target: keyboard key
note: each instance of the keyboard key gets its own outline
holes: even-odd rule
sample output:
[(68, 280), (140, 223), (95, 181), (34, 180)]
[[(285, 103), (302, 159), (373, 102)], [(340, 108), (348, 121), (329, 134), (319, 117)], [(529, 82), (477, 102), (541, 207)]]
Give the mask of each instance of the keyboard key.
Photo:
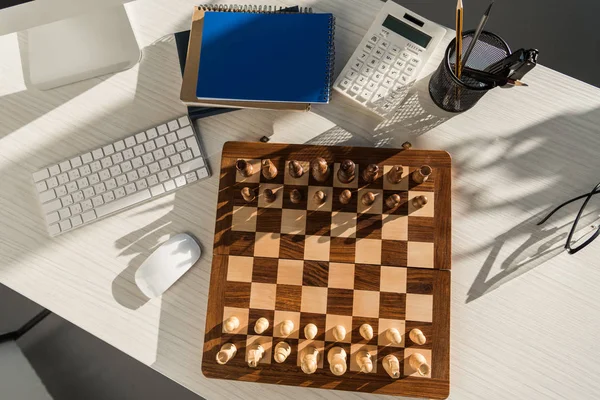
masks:
[(58, 182), (61, 185), (66, 184), (68, 181), (69, 183), (69, 178), (67, 174), (65, 173), (64, 173), (57, 176)]
[(204, 167), (205, 164), (203, 159), (202, 158), (198, 158), (180, 165), (179, 167), (180, 171), (182, 174), (186, 174), (188, 172)]
[(79, 189), (82, 189), (89, 186), (89, 183), (88, 178), (85, 177), (77, 181), (77, 185)]
[(136, 133), (135, 138), (138, 144), (140, 144), (144, 143), (147, 139), (145, 132), (141, 132), (137, 134)]
[(90, 168), (92, 172), (96, 172), (102, 169), (102, 166), (100, 161), (95, 161), (90, 164)]
[(53, 188), (57, 186), (58, 186), (58, 181), (56, 177), (52, 177), (46, 181), (46, 183), (49, 188)]
[(105, 187), (106, 185), (107, 190), (112, 190), (116, 188), (117, 186), (116, 180), (113, 178), (114, 179), (110, 179), (105, 182)]
[(157, 196), (164, 193), (165, 191), (164, 187), (162, 184), (158, 184), (158, 185), (151, 187), (150, 189), (152, 196)]
[(184, 151), (187, 147), (185, 143), (186, 142), (182, 140), (176, 143), (175, 144), (175, 148), (178, 153), (180, 153)]
[(137, 169), (144, 165), (142, 160), (141, 157), (137, 157), (133, 159), (132, 158), (131, 163), (134, 169)]
[(91, 169), (89, 165), (83, 165), (79, 170), (81, 176), (86, 176), (92, 173)]
[(34, 182), (38, 182), (42, 180), (48, 179), (50, 176), (49, 170), (48, 169), (44, 169), (34, 173), (33, 176)]
[(117, 153), (112, 156), (112, 160), (114, 164), (119, 164), (124, 161), (124, 159), (122, 153)]
[(124, 188), (122, 187), (118, 187), (114, 192), (116, 200), (117, 199), (124, 197), (125, 197), (126, 193)]
[(190, 125), (190, 122), (188, 117), (186, 116), (182, 116), (184, 117), (180, 117), (178, 120), (180, 126), (183, 127)]
[(97, 196), (92, 199), (92, 205), (93, 203), (94, 207), (97, 207), (105, 203), (102, 196)]
[(94, 185), (100, 182), (100, 179), (98, 174), (93, 174), (88, 177), (89, 183), (90, 185)]
[(104, 157), (104, 153), (103, 153), (102, 149), (97, 149), (92, 152), (92, 157), (93, 155), (94, 160), (98, 160)]
[(74, 215), (79, 214), (83, 212), (83, 210), (80, 204), (74, 204), (74, 205), (70, 207), (71, 214)]
[(183, 162), (182, 157), (178, 154), (176, 154), (170, 157), (171, 163), (173, 165), (177, 165)]
[(171, 144), (177, 141), (178, 140), (177, 135), (175, 132), (170, 132), (165, 136), (167, 141), (167, 143)]
[(70, 218), (71, 214), (69, 209), (62, 209), (59, 211), (59, 215), (62, 221), (62, 219)]
[(159, 135), (163, 135), (168, 133), (169, 131), (167, 127), (167, 125), (163, 124), (157, 127), (157, 132), (158, 130)]
[(61, 208), (61, 202), (58, 198), (47, 203), (45, 203), (41, 206), (46, 214), (57, 210)]
[(68, 172), (69, 180), (73, 181), (74, 180), (75, 180), (81, 177), (79, 170), (77, 169), (75, 169)]
[(69, 161), (65, 161), (59, 164), (61, 171), (62, 172), (66, 172), (70, 170), (71, 169), (71, 165)]
[(150, 140), (152, 141), (147, 141), (144, 145), (145, 150), (149, 153), (150, 152), (154, 151), (156, 149), (156, 145), (155, 145), (154, 141)]
[(156, 129), (157, 128), (152, 128), (146, 131), (147, 140), (148, 139), (153, 139), (157, 137), (158, 137), (158, 133)]
[[(57, 197), (61, 197), (67, 195), (67, 190), (66, 186), (60, 186), (55, 189)], [(73, 182), (73, 185), (75, 185), (77, 184)]]
[(79, 188), (76, 182), (70, 182), (66, 184), (66, 189), (68, 193), (72, 193), (78, 190)]
[(180, 187), (185, 185), (186, 184), (186, 180), (185, 176), (182, 175), (175, 178), (175, 183), (177, 187)]
[(86, 187), (83, 191), (84, 197), (87, 199), (96, 195), (96, 194), (93, 188), (91, 187)]
[(136, 170), (132, 170), (126, 174), (127, 178), (128, 181), (130, 182), (138, 180), (139, 178), (138, 172)]
[(105, 192), (106, 191), (106, 187), (104, 183), (100, 183), (96, 185), (95, 184), (94, 189), (97, 194), (101, 194)]
[(73, 168), (77, 168), (81, 166), (82, 165), (82, 161), (80, 157), (78, 156), (70, 160), (71, 165)]
[(98, 217), (102, 217), (125, 208), (136, 204), (142, 202), (151, 198), (150, 190), (144, 189), (133, 194), (125, 198), (119, 200), (115, 200), (96, 208), (96, 212)]
[(148, 177), (147, 182), (149, 186), (153, 186), (158, 184), (159, 182), (159, 181), (156, 175), (152, 175)]
[(147, 164), (146, 165), (151, 163), (154, 161), (154, 157), (152, 153), (147, 153), (142, 156), (142, 161), (143, 159), (144, 164)]
[(88, 164), (92, 162), (93, 161), (93, 157), (92, 156), (90, 152), (83, 154), (81, 157), (83, 164)]
[(52, 189), (49, 190), (41, 193), (39, 193), (40, 202), (45, 203), (56, 198), (57, 197), (55, 191)]
[(52, 224), (59, 221), (60, 219), (58, 212), (53, 212), (51, 213), (46, 215), (46, 220), (47, 224)]
[(149, 165), (149, 169), (151, 174), (155, 174), (159, 172), (160, 171), (160, 167), (158, 163), (156, 162)]
[(36, 188), (38, 192), (42, 192), (48, 190), (48, 186), (46, 182), (42, 180), (36, 184)]
[(121, 175), (116, 178), (116, 182), (118, 186), (124, 186), (128, 181), (126, 175)]
[(59, 224), (49, 225), (48, 230), (49, 234), (53, 236), (56, 235), (61, 232)]
[(106, 156), (108, 156), (114, 153), (115, 152), (114, 148), (112, 144), (106, 145), (108, 146), (103, 147), (103, 151)]
[(167, 142), (165, 138), (161, 136), (154, 141), (156, 146), (157, 147), (159, 148), (164, 146), (168, 143)]
[(97, 218), (94, 210), (90, 210), (92, 211), (84, 212), (86, 213), (82, 214), (82, 218), (84, 222), (85, 223), (89, 222)]
[(195, 172), (197, 173), (199, 179), (203, 179), (207, 177), (208, 177), (208, 172), (206, 168), (202, 168)]
[(77, 191), (72, 194), (72, 197), (75, 203), (78, 203), (84, 200), (83, 192), (81, 191)]
[(173, 178), (181, 174), (178, 167), (176, 166), (169, 169), (168, 172), (171, 178)]
[(124, 140), (120, 140), (114, 143), (114, 145), (115, 151), (118, 152), (123, 151), (125, 149), (125, 145), (123, 141)]
[(76, 215), (70, 219), (70, 221), (73, 227), (76, 227), (82, 224), (83, 222), (83, 221), (80, 215)]
[(175, 189), (176, 187), (174, 180), (169, 180), (163, 183), (166, 191), (170, 191)]
[(113, 165), (109, 170), (112, 177), (117, 176), (121, 174), (122, 172), (120, 165)]
[(161, 171), (157, 174), (160, 182), (163, 182), (169, 180), (169, 176), (167, 172), (165, 171)]
[(129, 149), (124, 150), (122, 154), (123, 154), (123, 158), (126, 160), (128, 160), (132, 159), (135, 155), (132, 149), (128, 148)]
[(183, 139), (195, 135), (191, 126), (188, 126), (177, 131), (177, 135), (179, 139)]
[(125, 146), (128, 148), (130, 148), (136, 145), (137, 143), (135, 139), (135, 137), (129, 137), (125, 139)]
[(73, 199), (71, 195), (68, 195), (62, 198), (61, 199), (62, 205), (63, 207), (67, 207), (73, 204), (74, 203)]
[(186, 150), (181, 154), (182, 156), (183, 161), (188, 161), (192, 159), (193, 158), (192, 151), (190, 150)]
[(201, 155), (198, 144), (194, 137), (191, 137), (186, 139), (186, 143), (189, 149), (191, 149), (194, 156), (195, 157), (200, 157)]
[(185, 175), (187, 183), (191, 183), (197, 180), (198, 179), (196, 173), (194, 172), (190, 172)]
[(49, 167), (48, 170), (50, 174), (50, 176), (55, 176), (59, 174), (60, 174), (60, 167), (57, 165), (56, 165)]
[(161, 160), (160, 159), (159, 164), (161, 169), (164, 170), (165, 170), (171, 167), (171, 163), (169, 159), (167, 158), (165, 158)]
[(143, 145), (138, 145), (134, 147), (134, 152), (135, 156), (140, 156), (145, 153), (145, 149)]
[(128, 195), (137, 191), (136, 185), (134, 183), (130, 183), (126, 185), (125, 185), (124, 189)]
[(167, 124), (169, 131), (174, 131), (178, 129), (179, 129), (179, 125), (177, 121), (178, 120), (174, 120), (167, 123)]
[(107, 203), (111, 201), (115, 200), (115, 197), (113, 192), (108, 192), (104, 194), (103, 195), (103, 199), (105, 203)]
[(138, 168), (138, 173), (141, 178), (145, 177), (149, 175), (149, 171), (148, 167), (144, 166), (139, 169)]
[(133, 168), (131, 162), (127, 161), (125, 161), (125, 162), (121, 164), (121, 169), (123, 173), (125, 173), (131, 171)]
[(141, 179), (135, 183), (137, 190), (142, 190), (147, 188), (148, 187), (147, 183), (145, 179)]
[(176, 153), (175, 148), (173, 145), (169, 145), (164, 148), (164, 153), (165, 151), (166, 156), (171, 156), (175, 154)]
[(112, 158), (108, 157), (101, 159), (101, 164), (103, 169), (106, 169), (113, 165)]
[(71, 229), (72, 226), (70, 220), (64, 220), (66, 221), (61, 221), (60, 224), (61, 231), (65, 231), (66, 230)]

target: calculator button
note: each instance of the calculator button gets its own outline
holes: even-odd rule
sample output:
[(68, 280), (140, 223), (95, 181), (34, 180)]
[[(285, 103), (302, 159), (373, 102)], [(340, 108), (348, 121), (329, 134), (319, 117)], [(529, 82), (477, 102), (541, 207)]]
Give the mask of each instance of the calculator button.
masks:
[(381, 82), (384, 76), (385, 75), (379, 72), (375, 72), (371, 78), (372, 79), (377, 82)]
[(352, 65), (351, 64), (351, 68), (359, 72), (363, 65), (363, 62), (359, 61), (354, 61)]
[(357, 57), (357, 60), (364, 62), (368, 57), (368, 54), (363, 52), (362, 54)]
[(351, 82), (349, 79), (345, 78), (339, 82), (338, 86), (344, 89), (348, 88), (350, 86)]
[(373, 56), (379, 59), (384, 56), (384, 50), (377, 48), (373, 53), (372, 52)]
[(389, 53), (386, 53), (384, 57), (383, 56), (383, 61), (390, 64), (394, 62), (395, 58)]
[(388, 89), (383, 87), (379, 87), (375, 94), (373, 96), (371, 100), (372, 103), (374, 103), (381, 100), (387, 95)]
[(381, 40), (379, 43), (379, 47), (383, 48), (384, 49), (388, 49), (390, 45), (390, 42), (386, 40)]
[(400, 69), (398, 70), (403, 70), (406, 64), (405, 62), (399, 59), (394, 63), (395, 68)]
[(394, 80), (389, 77), (385, 77), (382, 83), (382, 85), (388, 88), (391, 88), (393, 86)]
[(367, 90), (363, 90), (360, 95), (359, 98), (361, 100), (366, 102), (367, 101), (370, 99), (373, 93), (372, 91)]
[(373, 91), (378, 87), (378, 84), (374, 81), (370, 80), (372, 81), (367, 82), (369, 83), (364, 87), (368, 90)]
[(394, 92), (398, 92), (405, 87), (404, 86), (404, 85), (400, 83), (397, 83), (392, 87), (391, 91)]
[(408, 51), (404, 50), (400, 53), (400, 58), (405, 61), (407, 61), (412, 58), (412, 56)]
[(376, 44), (379, 42), (380, 38), (378, 35), (372, 35), (369, 40), (373, 43)]
[(390, 53), (394, 56), (398, 56), (401, 50), (398, 46), (392, 45), (389, 50)]
[(384, 63), (380, 63), (378, 66), (377, 70), (380, 72), (384, 73), (388, 71), (390, 68), (390, 66), (389, 65)]
[(408, 75), (412, 75), (415, 71), (415, 67), (411, 65), (408, 65), (405, 70), (404, 72)]
[(368, 78), (362, 75), (360, 75), (356, 81), (355, 84), (362, 86), (363, 86), (368, 82)]
[(357, 76), (359, 74), (355, 71), (351, 70), (350, 69), (346, 75), (346, 78), (350, 80), (354, 80)]
[(374, 69), (372, 67), (368, 66), (364, 66), (361, 71), (361, 74), (366, 76), (370, 76), (374, 71)]
[(367, 43), (364, 48), (363, 51), (366, 53), (370, 53), (375, 47), (372, 43)]
[(396, 79), (400, 76), (400, 71), (398, 69), (394, 68), (393, 68), (389, 71), (388, 76), (391, 78), (395, 80)]
[(402, 74), (399, 81), (403, 84), (405, 85), (410, 81), (410, 77), (408, 75), (404, 74)]
[(418, 66), (419, 65), (421, 60), (418, 58), (413, 57), (409, 62), (410, 64), (414, 66)]
[(381, 110), (385, 113), (391, 111), (392, 107), (392, 103), (388, 102), (387, 102), (382, 105), (381, 106)]
[(377, 59), (373, 57), (371, 57), (367, 60), (366, 65), (367, 65), (371, 67), (376, 67), (378, 63), (379, 63)]
[(361, 90), (361, 87), (358, 85), (354, 84), (350, 89), (350, 92), (354, 94), (358, 94)]

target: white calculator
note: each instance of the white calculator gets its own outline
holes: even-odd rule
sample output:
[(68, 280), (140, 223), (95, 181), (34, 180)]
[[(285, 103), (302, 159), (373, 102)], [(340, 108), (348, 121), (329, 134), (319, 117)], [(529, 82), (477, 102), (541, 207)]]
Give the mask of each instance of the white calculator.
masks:
[(391, 1), (387, 1), (350, 59), (335, 82), (334, 88), (338, 91), (360, 103), (372, 111), (382, 116), (388, 115), (399, 105), (432, 53), (446, 34), (446, 29), (413, 13), (407, 9)]

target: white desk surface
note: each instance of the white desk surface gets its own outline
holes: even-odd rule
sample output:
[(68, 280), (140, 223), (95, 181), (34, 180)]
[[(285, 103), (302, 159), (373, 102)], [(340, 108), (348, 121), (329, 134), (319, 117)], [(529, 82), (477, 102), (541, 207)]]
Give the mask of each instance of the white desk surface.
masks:
[[(398, 115), (396, 125), (377, 129), (377, 119), (335, 94), (330, 105), (314, 107), (313, 113), (239, 111), (200, 120), (198, 126), (214, 172), (219, 168), (220, 150), (226, 139), (257, 140), (265, 134), (277, 142), (304, 142), (338, 125), (355, 134), (334, 131), (320, 141), (396, 145), (408, 139), (418, 148), (445, 149), (453, 155), (453, 231), (451, 399), (524, 399), (593, 398), (600, 389), (600, 349), (596, 336), (600, 328), (600, 281), (599, 240), (574, 257), (561, 252), (560, 229), (552, 223), (542, 229), (534, 225), (544, 211), (568, 198), (589, 191), (600, 178), (600, 90), (539, 65), (525, 78), (530, 88), (494, 89), (472, 111), (452, 117), (437, 110), (428, 97), (425, 80)], [(211, 179), (52, 240), (47, 236), (30, 175), (39, 168), (131, 134), (186, 112), (178, 100), (180, 77), (173, 38), (164, 35), (187, 29), (194, 0), (161, 1), (141, 0), (126, 5), (144, 56), (140, 64), (128, 71), (46, 92), (27, 91), (23, 83), (17, 35), (0, 37), (0, 263), (0, 282), (29, 298), (208, 399), (275, 399), (282, 395), (316, 398), (377, 398), (372, 395), (205, 379), (200, 370), (216, 202), (217, 173)], [(198, 264), (163, 297), (145, 302), (133, 284), (133, 272), (157, 245), (170, 235), (190, 231), (202, 241), (205, 252)], [(336, 14), (337, 72), (341, 70), (383, 4), (378, 0), (286, 0), (279, 4), (311, 6), (317, 11)], [(423, 77), (436, 68), (451, 32), (426, 67)], [(566, 212), (555, 221), (566, 222)]]

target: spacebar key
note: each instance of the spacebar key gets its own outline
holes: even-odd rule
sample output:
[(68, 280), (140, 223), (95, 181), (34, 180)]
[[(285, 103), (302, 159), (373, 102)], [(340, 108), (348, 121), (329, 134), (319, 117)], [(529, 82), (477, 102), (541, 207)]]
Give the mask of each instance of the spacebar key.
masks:
[(98, 218), (102, 217), (107, 215), (121, 210), (125, 208), (142, 202), (151, 198), (150, 190), (144, 189), (127, 196), (95, 208), (96, 213)]

